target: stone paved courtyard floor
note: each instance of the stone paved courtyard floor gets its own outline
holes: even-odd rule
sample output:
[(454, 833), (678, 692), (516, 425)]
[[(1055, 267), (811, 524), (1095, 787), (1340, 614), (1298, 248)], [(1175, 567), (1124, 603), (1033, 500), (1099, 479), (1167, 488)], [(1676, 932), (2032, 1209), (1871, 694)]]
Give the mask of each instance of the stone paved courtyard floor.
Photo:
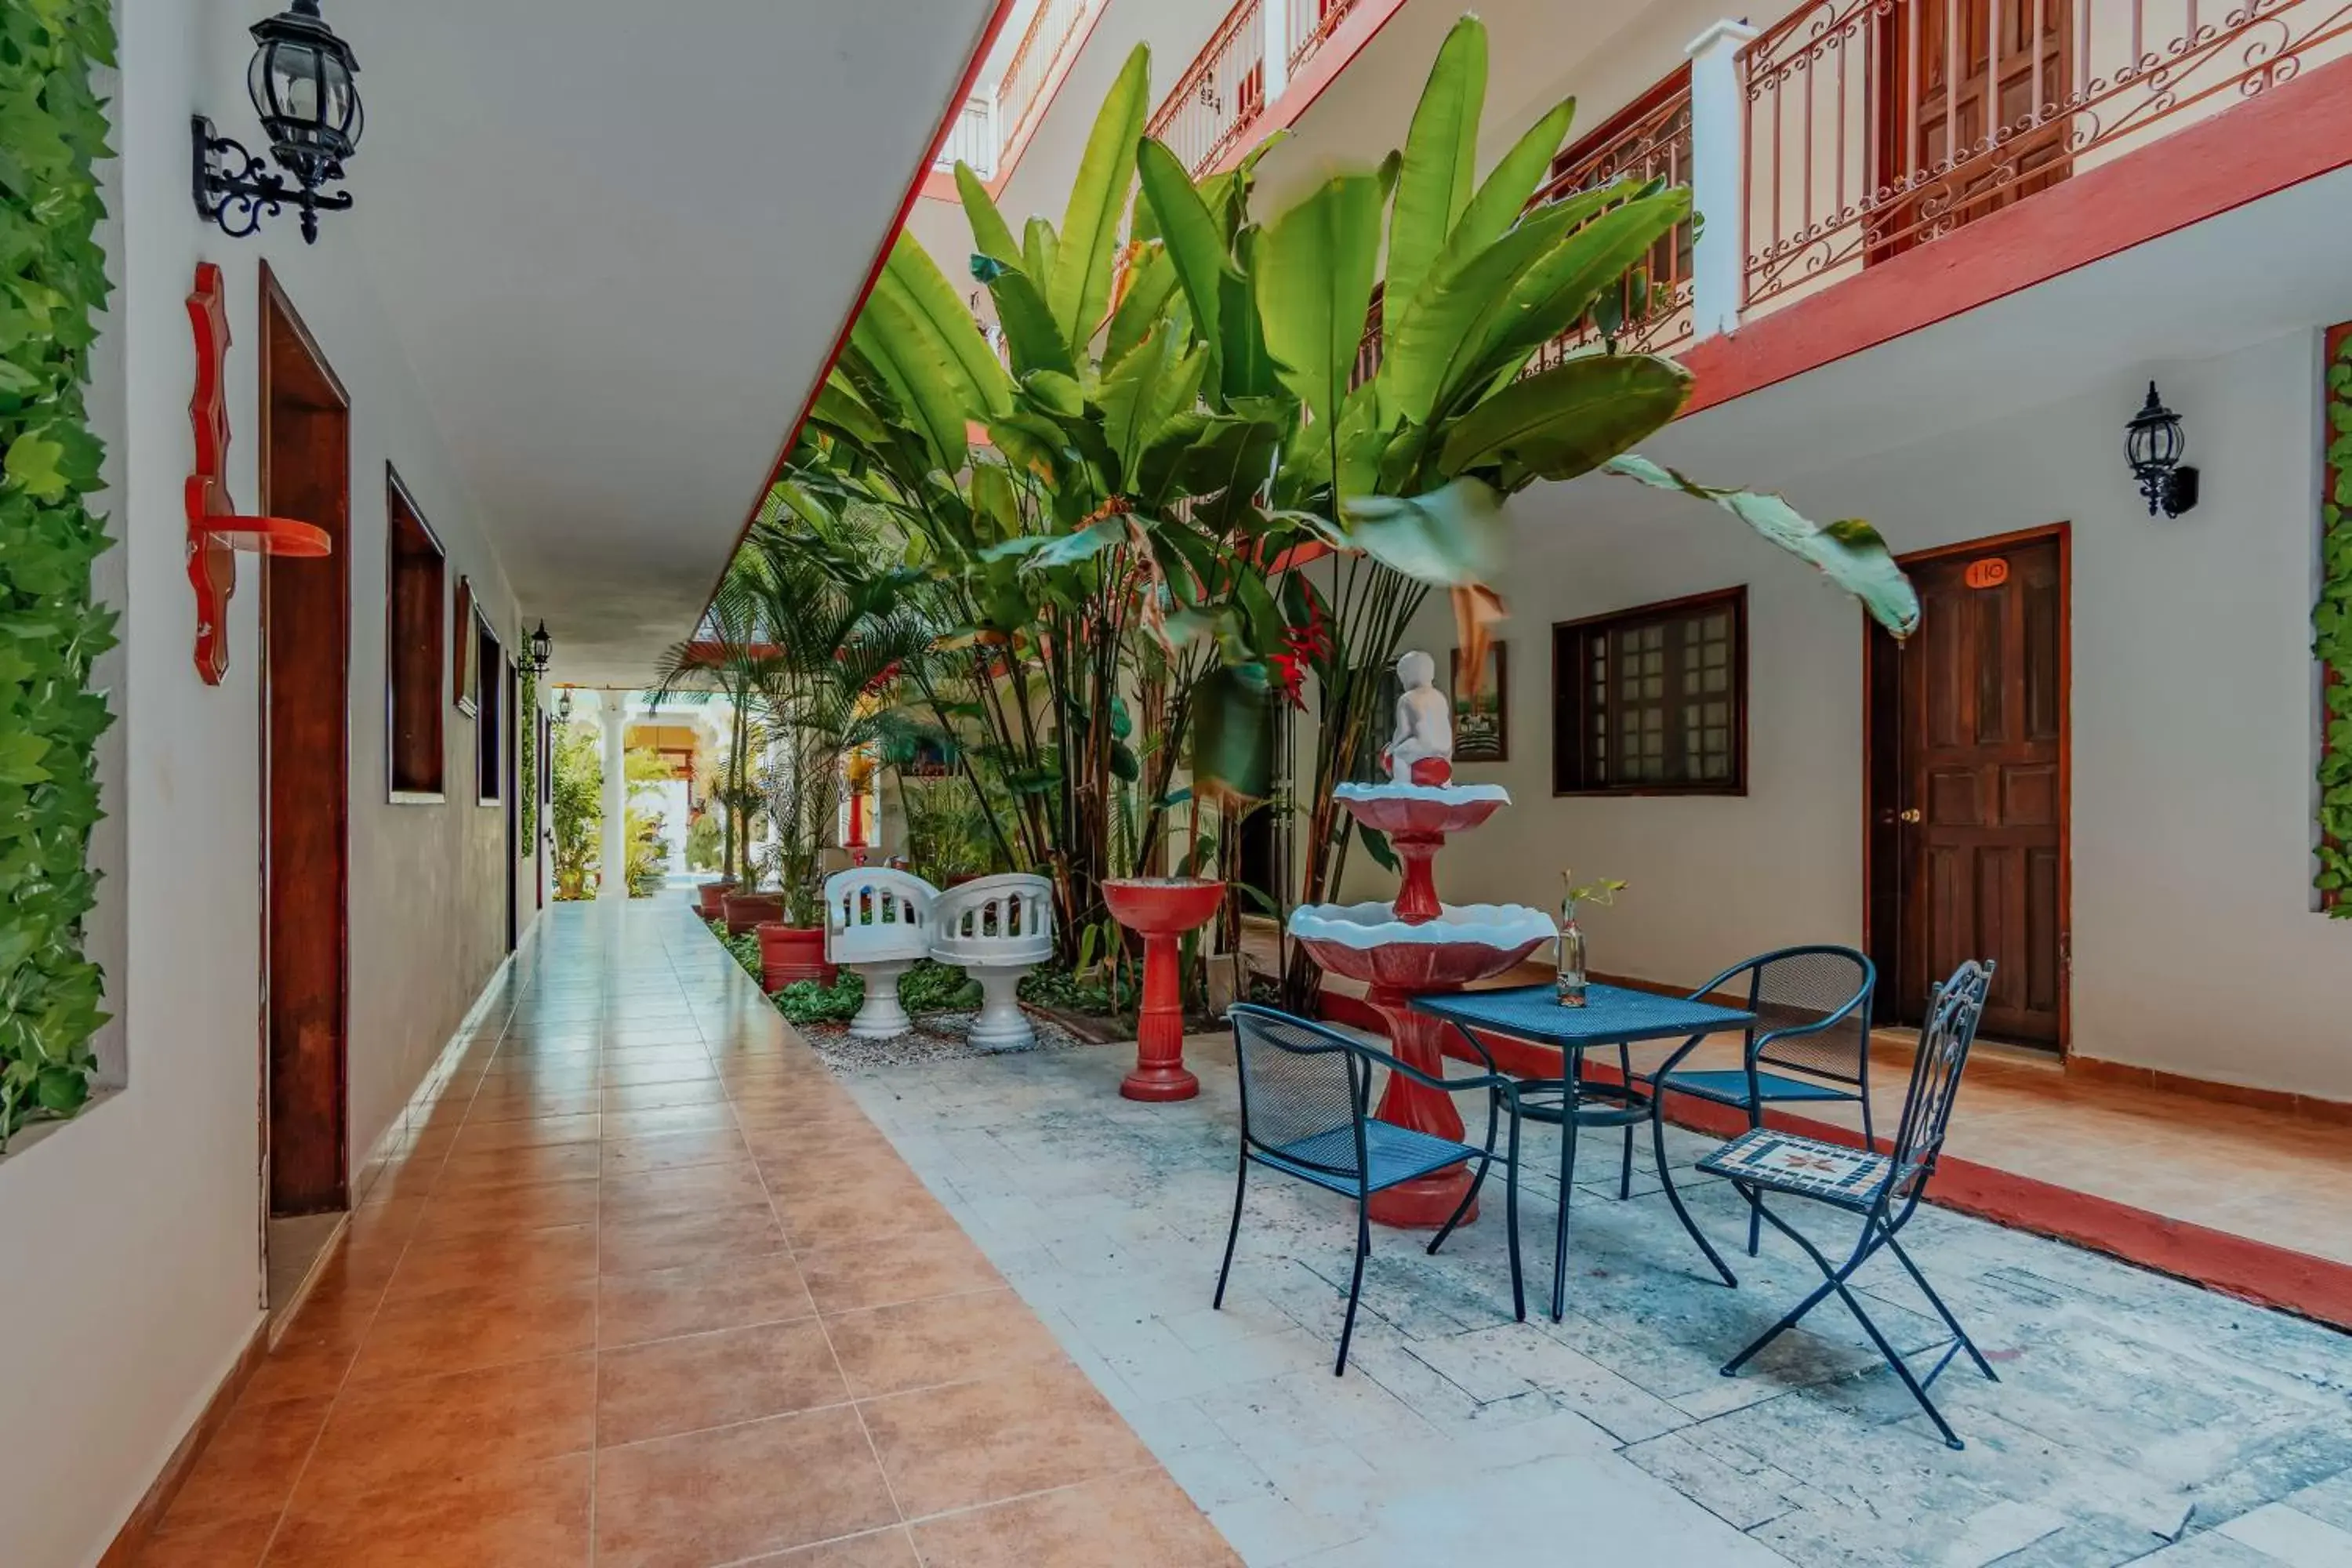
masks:
[[(1349, 1374), (1330, 1375), (1354, 1228), (1346, 1201), (1256, 1171), (1225, 1311), (1208, 1307), (1233, 1193), (1237, 1108), (1229, 1042), (1210, 1037), (1192, 1047), (1205, 1087), (1198, 1101), (1154, 1108), (1119, 1100), (1120, 1047), (886, 1067), (845, 1078), (852, 1096), (1250, 1564), (1421, 1565), (1460, 1560), (1679, 1564), (1926, 1564), (2063, 1568), (2143, 1562), (2176, 1568), (2352, 1566), (2352, 1338), (2037, 1237), (1927, 1208), (1905, 1240), (2002, 1374), (1995, 1384), (1957, 1362), (1935, 1391), (1968, 1448), (1951, 1453), (1834, 1303), (1732, 1380), (1717, 1367), (1819, 1279), (1792, 1245), (1768, 1233), (1760, 1258), (1738, 1256), (1746, 1210), (1729, 1188), (1686, 1170), (1707, 1142), (1670, 1131), (1678, 1186), (1742, 1278), (1737, 1291), (1717, 1285), (1665, 1207), (1646, 1147), (1639, 1151), (1633, 1200), (1617, 1202), (1614, 1138), (1591, 1134), (1573, 1213), (1567, 1321), (1511, 1321), (1499, 1197), (1435, 1259), (1405, 1234), (1377, 1231)], [(1944, 1333), (1890, 1259), (1860, 1276), (1881, 1321), (1906, 1352), (1941, 1344)], [(1531, 1310), (1547, 1294), (1555, 1185), (1531, 1173), (1522, 1211)], [(1830, 1248), (1851, 1244), (1848, 1217), (1817, 1209), (1800, 1216)], [(1556, 1167), (1555, 1132), (1530, 1127), (1532, 1168)]]

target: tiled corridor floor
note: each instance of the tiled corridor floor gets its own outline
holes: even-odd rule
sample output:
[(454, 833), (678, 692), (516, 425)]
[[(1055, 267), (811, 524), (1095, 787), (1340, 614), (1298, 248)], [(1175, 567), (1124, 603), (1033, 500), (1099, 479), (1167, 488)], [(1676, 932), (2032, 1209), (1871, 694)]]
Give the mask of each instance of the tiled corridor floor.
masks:
[(553, 907), (500, 1002), (463, 1046), (441, 1095), (368, 1189), (346, 1244), (194, 1467), (141, 1561), (149, 1568), (438, 1568), (760, 1564), (838, 1568), (1226, 1564), (1232, 1553), (1154, 1457), (674, 896), (618, 912), (581, 905)]
[[(2084, 1568), (2144, 1562), (2169, 1568), (2345, 1568), (2352, 1563), (2352, 1337), (2021, 1232), (1929, 1207), (1904, 1239), (1997, 1364), (1998, 1384), (1957, 1363), (1935, 1389), (1968, 1448), (1949, 1453), (1833, 1303), (1733, 1379), (1717, 1365), (1818, 1281), (1792, 1246), (1769, 1234), (1759, 1259), (1740, 1255), (1745, 1211), (1733, 1192), (1687, 1169), (1709, 1141), (1675, 1131), (1667, 1147), (1694, 1212), (1737, 1267), (1740, 1289), (1717, 1285), (1666, 1210), (1644, 1146), (1632, 1202), (1616, 1202), (1614, 1140), (1596, 1135), (1574, 1207), (1567, 1321), (1512, 1322), (1497, 1200), (1433, 1259), (1409, 1237), (1378, 1229), (1349, 1374), (1329, 1374), (1354, 1230), (1345, 1200), (1257, 1174), (1225, 1311), (1208, 1307), (1233, 1194), (1237, 1109), (1229, 1041), (1202, 1037), (1190, 1050), (1204, 1092), (1187, 1105), (1137, 1106), (1116, 1097), (1125, 1055), (1115, 1047), (895, 1068), (845, 1080), (890, 1139), (1253, 1568), (1416, 1568), (1459, 1560), (1622, 1563), (1664, 1568), (1792, 1563), (1812, 1568)], [(1881, 1258), (1857, 1278), (1898, 1346), (1915, 1352), (1947, 1339), (1895, 1266)], [(1526, 1233), (1532, 1298), (1549, 1287), (1556, 1132), (1532, 1127)], [(1801, 1215), (1827, 1242), (1840, 1218)]]

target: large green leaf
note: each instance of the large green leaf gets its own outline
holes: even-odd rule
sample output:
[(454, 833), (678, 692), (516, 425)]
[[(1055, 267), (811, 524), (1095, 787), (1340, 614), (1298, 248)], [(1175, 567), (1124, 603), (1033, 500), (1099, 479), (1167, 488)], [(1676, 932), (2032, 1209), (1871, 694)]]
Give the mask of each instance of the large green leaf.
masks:
[(1536, 477), (1563, 481), (1589, 471), (1673, 421), (1689, 395), (1690, 374), (1672, 361), (1653, 356), (1594, 354), (1568, 360), (1553, 369), (1516, 383), (1477, 405), (1449, 427), (1442, 452), (1441, 466), (1448, 477), (1499, 460)]
[(1842, 587), (1860, 599), (1870, 616), (1898, 638), (1906, 637), (1918, 625), (1921, 608), (1916, 592), (1884, 540), (1867, 521), (1849, 519), (1822, 526), (1802, 516), (1776, 494), (1709, 487), (1641, 457), (1627, 455), (1604, 464), (1605, 470), (1655, 489), (1678, 490), (1723, 508), (1771, 542), (1813, 564)]
[(1220, 344), (1221, 278), (1226, 270), (1226, 241), (1220, 223), (1174, 153), (1155, 139), (1145, 139), (1138, 151), (1138, 169), (1142, 189), (1159, 223), (1168, 257), (1191, 304), (1193, 321), (1202, 338), (1213, 345)]
[(1205, 348), (1197, 347), (1180, 354), (1175, 350), (1172, 325), (1164, 322), (1104, 377), (1099, 395), (1105, 437), (1118, 462), (1120, 485), (1132, 490), (1143, 451), (1153, 443), (1171, 418), (1192, 409), (1205, 366)]
[(1474, 195), (1477, 135), (1487, 78), (1487, 37), (1484, 23), (1472, 15), (1457, 19), (1442, 45), (1414, 110), (1405, 143), (1390, 226), (1386, 277), (1390, 298), (1403, 301), (1413, 300), (1427, 271)]
[(1369, 307), (1379, 243), (1379, 180), (1369, 174), (1339, 175), (1325, 182), (1308, 197), (1286, 212), (1258, 238), (1255, 264), (1256, 295), (1265, 343), (1285, 384), (1328, 429), (1347, 393)]
[(1451, 252), (1423, 279), (1418, 293), (1384, 331), (1381, 364), (1377, 374), (1383, 419), (1428, 423), (1456, 365), (1485, 342), (1519, 278), (1558, 245), (1572, 215), (1549, 207), (1535, 214), (1491, 245), (1461, 252)]
[(1461, 478), (1426, 494), (1409, 497), (1361, 496), (1343, 501), (1344, 528), (1334, 542), (1361, 551), (1418, 583), (1463, 588), (1494, 582), (1506, 561), (1508, 526), (1501, 513), (1499, 495), (1492, 487), (1475, 478)]
[(971, 417), (984, 419), (1009, 411), (1012, 387), (1003, 369), (980, 331), (967, 305), (910, 231), (901, 231), (886, 263), (885, 282), (894, 281), (905, 289), (909, 304), (943, 342), (959, 367), (973, 403), (968, 412)]
[(1021, 268), (998, 266), (991, 261), (985, 281), (997, 308), (999, 325), (1003, 330), (1015, 375), (1024, 378), (1040, 370), (1075, 380), (1077, 369), (1056, 329), (1048, 308), (1031, 277)]
[(1035, 286), (1041, 297), (1050, 301), (1054, 276), (1057, 268), (1059, 241), (1051, 223), (1041, 216), (1032, 216), (1024, 226), (1022, 252), (1022, 267)]
[(1118, 364), (1168, 315), (1171, 297), (1178, 291), (1179, 279), (1173, 262), (1163, 247), (1152, 243), (1129, 263), (1131, 273), (1124, 294), (1113, 313), (1102, 360), (1106, 366)]
[(1572, 98), (1563, 100), (1529, 128), (1488, 174), (1456, 222), (1440, 256), (1493, 244), (1518, 220), (1550, 168), (1572, 121), (1576, 100)]
[(966, 398), (961, 385), (962, 374), (943, 341), (925, 324), (900, 287), (894, 287), (886, 270), (852, 328), (851, 340), (888, 388), (922, 442), (929, 464), (951, 475), (961, 469), (967, 455)]
[(972, 231), (976, 252), (1005, 267), (1018, 268), (1024, 262), (1020, 247), (983, 183), (970, 165), (959, 160), (955, 167), (955, 179), (969, 224)]
[(1149, 108), (1149, 47), (1139, 44), (1127, 58), (1104, 101), (1084, 151), (1059, 234), (1054, 277), (1043, 282), (1055, 320), (1074, 356), (1081, 358), (1107, 309), (1120, 221), (1128, 205), (1137, 142)]
[[(1652, 247), (1689, 216), (1690, 193), (1679, 187), (1622, 202), (1577, 228), (1517, 279), (1504, 308), (1489, 319), (1487, 338), (1464, 368), (1472, 374), (1449, 383), (1449, 390), (1457, 390), (1468, 380), (1483, 381), (1490, 374), (1511, 374), (1537, 350), (1582, 320), (1601, 290), (1615, 284), (1649, 254)], [(1581, 214), (1615, 197), (1604, 189), (1543, 209), (1546, 213)]]
[(1272, 695), (1263, 665), (1223, 666), (1202, 679), (1192, 697), (1193, 791), (1198, 795), (1225, 801), (1266, 799), (1272, 795)]

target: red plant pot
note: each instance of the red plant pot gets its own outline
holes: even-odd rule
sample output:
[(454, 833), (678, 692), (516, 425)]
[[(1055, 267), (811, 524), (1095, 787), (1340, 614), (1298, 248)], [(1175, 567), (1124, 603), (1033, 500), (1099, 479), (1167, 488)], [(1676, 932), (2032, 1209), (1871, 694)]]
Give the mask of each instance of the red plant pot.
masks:
[(837, 977), (837, 968), (825, 960), (825, 930), (822, 927), (801, 928), (778, 921), (762, 922), (756, 927), (760, 943), (763, 989), (772, 994), (796, 981), (810, 980), (830, 986)]
[(1198, 1094), (1198, 1079), (1182, 1065), (1183, 1024), (1178, 972), (1178, 943), (1181, 934), (1204, 924), (1215, 915), (1225, 893), (1223, 881), (1194, 879), (1129, 879), (1106, 880), (1100, 887), (1112, 918), (1145, 939), (1145, 973), (1138, 1026), (1138, 1064), (1122, 1083), (1119, 1092), (1128, 1099), (1157, 1102), (1187, 1100)]
[(740, 893), (730, 891), (724, 895), (722, 901), (725, 921), (730, 936), (738, 936), (752, 931), (761, 923), (783, 921), (783, 900), (781, 894)]
[(716, 920), (722, 916), (724, 897), (735, 886), (731, 880), (712, 880), (698, 884), (697, 890), (697, 906), (698, 914), (706, 921)]

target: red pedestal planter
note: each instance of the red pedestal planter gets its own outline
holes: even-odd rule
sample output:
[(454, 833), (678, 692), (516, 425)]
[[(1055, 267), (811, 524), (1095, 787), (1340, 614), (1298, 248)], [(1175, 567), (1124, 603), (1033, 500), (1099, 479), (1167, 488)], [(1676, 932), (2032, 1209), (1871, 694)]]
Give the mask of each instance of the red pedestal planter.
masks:
[(713, 880), (698, 884), (697, 890), (697, 906), (698, 914), (706, 921), (719, 919), (723, 912), (723, 899), (735, 884), (728, 880)]
[(1101, 888), (1113, 919), (1145, 938), (1143, 995), (1138, 1025), (1138, 1064), (1120, 1085), (1122, 1097), (1147, 1101), (1171, 1101), (1191, 1099), (1199, 1093), (1198, 1079), (1182, 1065), (1183, 1023), (1180, 988), (1178, 943), (1182, 934), (1209, 921), (1223, 901), (1224, 884), (1219, 881), (1187, 879), (1108, 879)]
[(796, 981), (812, 980), (829, 986), (837, 979), (837, 968), (825, 961), (825, 930), (822, 927), (797, 928), (776, 921), (757, 925), (761, 951), (763, 989), (772, 994)]
[(781, 922), (783, 919), (783, 900), (779, 894), (740, 893), (730, 891), (722, 899), (725, 921), (730, 936), (745, 934), (765, 922)]

